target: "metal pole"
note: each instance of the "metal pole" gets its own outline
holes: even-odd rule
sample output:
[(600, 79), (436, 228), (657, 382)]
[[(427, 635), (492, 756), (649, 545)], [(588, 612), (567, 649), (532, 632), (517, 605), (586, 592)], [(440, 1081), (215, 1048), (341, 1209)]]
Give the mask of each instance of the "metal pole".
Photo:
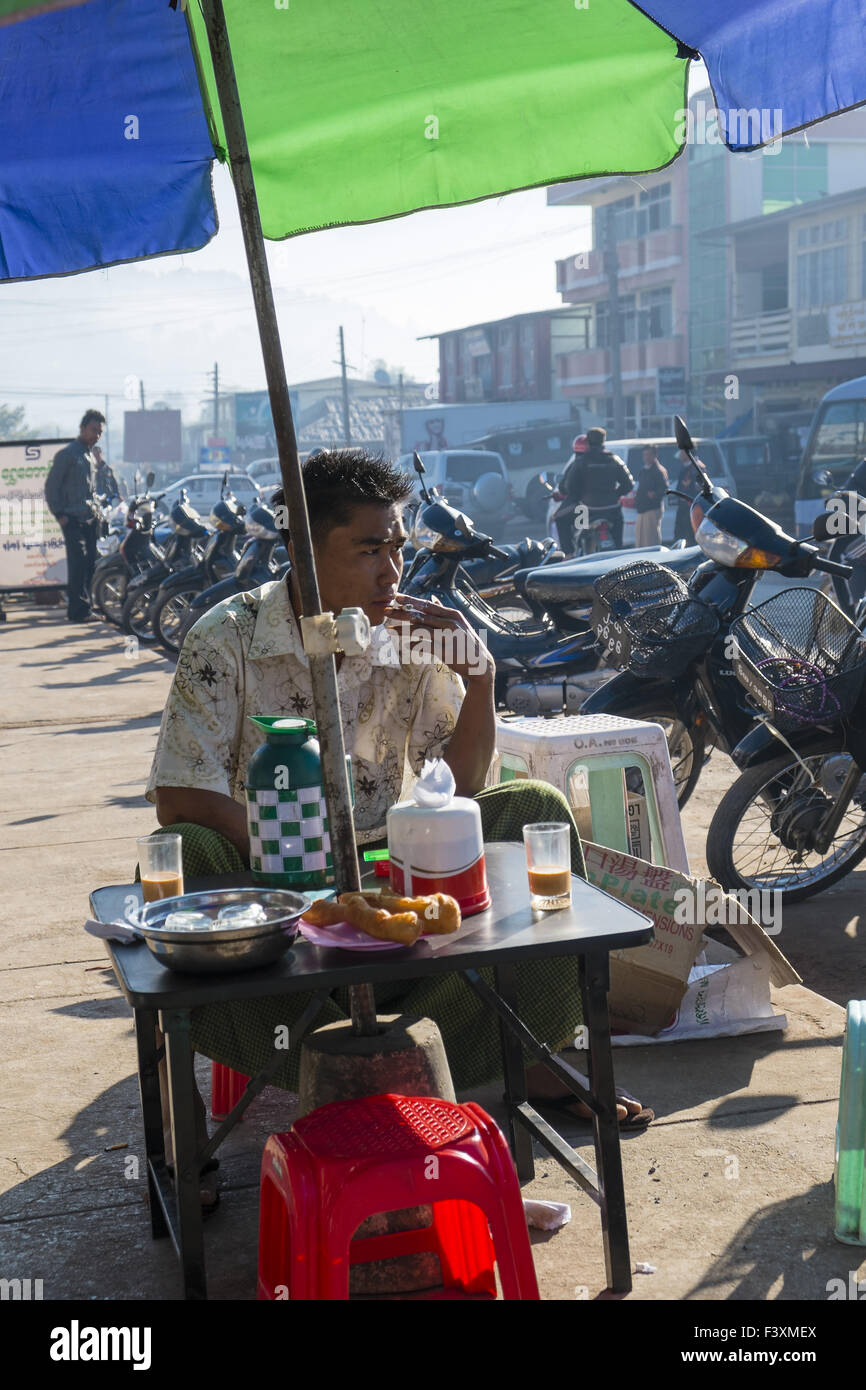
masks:
[(342, 383), (342, 389), (344, 424), (344, 443), (347, 448), (351, 443), (349, 398), (343, 327), (339, 327), (340, 356)]
[(219, 424), (219, 376), (218, 365), (216, 362), (213, 369), (214, 393), (214, 437), (217, 441), (220, 437)]
[(614, 216), (608, 206), (603, 220), (605, 230), (604, 267), (607, 274), (609, 291), (608, 333), (611, 368), (611, 383), (613, 403), (613, 431), (615, 437), (621, 438), (626, 434), (622, 382), (619, 322), (618, 261), (614, 231)]
[[(315, 616), (322, 612), (295, 430), (258, 206), (222, 0), (203, 0), (203, 9), (250, 276), (294, 552), (296, 573), (304, 616)], [(360, 881), (350, 790), (348, 782), (334, 655), (309, 655), (312, 695), (321, 748), (323, 789), (328, 812), (332, 856), (338, 891), (357, 891)], [(378, 1030), (371, 987), (361, 986), (352, 991), (352, 1023), (356, 1033), (373, 1034)]]

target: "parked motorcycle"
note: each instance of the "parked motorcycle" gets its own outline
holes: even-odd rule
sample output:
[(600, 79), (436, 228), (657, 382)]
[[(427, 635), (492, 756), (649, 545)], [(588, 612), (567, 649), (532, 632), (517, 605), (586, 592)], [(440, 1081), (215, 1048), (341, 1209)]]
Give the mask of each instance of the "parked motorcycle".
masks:
[(467, 561), (461, 566), (474, 585), (480, 597), (496, 609), (511, 609), (521, 606), (522, 595), (517, 591), (516, 577), (519, 573), (545, 565), (561, 563), (565, 557), (551, 536), (541, 541), (526, 537), (516, 544), (505, 544), (496, 548), (500, 553)]
[[(475, 530), (470, 519), (445, 502), (431, 496), (424, 481), (424, 465), (416, 453), (415, 462), (425, 504), (412, 532), (416, 553), (400, 584), (402, 592), (435, 599), (461, 612), (482, 636), (496, 664), (495, 698), (497, 705), (518, 714), (537, 714), (579, 707), (592, 683), (587, 680), (599, 665), (595, 638), (585, 621), (563, 634), (546, 614), (518, 622), (509, 621), (482, 599), (467, 571), (466, 563), (477, 560), (503, 562), (512, 558), (486, 535)], [(522, 584), (526, 575), (547, 573), (547, 566), (516, 572), (515, 578)], [(551, 572), (563, 566), (553, 565)]]
[[(785, 589), (746, 614), (731, 626), (736, 643), (735, 672), (760, 721), (732, 750), (732, 759), (743, 772), (719, 804), (709, 829), (707, 855), (710, 871), (727, 889), (778, 893), (783, 905), (805, 900), (842, 878), (866, 856), (866, 641), (863, 635), (863, 614), (855, 623), (819, 589)], [(822, 534), (821, 516), (814, 529)]]
[(150, 643), (156, 640), (152, 627), (152, 606), (163, 582), (172, 574), (197, 563), (201, 557), (200, 543), (209, 535), (208, 528), (188, 501), (186, 492), (183, 488), (170, 512), (169, 521), (171, 532), (164, 546), (162, 558), (139, 575), (128, 581), (126, 595), (121, 614), (121, 630), (136, 636), (140, 642)]
[(797, 579), (816, 571), (847, 576), (850, 568), (823, 557), (816, 542), (794, 540), (773, 522), (712, 483), (697, 458), (686, 424), (675, 416), (678, 447), (686, 452), (703, 479), (701, 490), (691, 504), (691, 519), (697, 543), (705, 558), (694, 571), (687, 586), (678, 587), (657, 563), (623, 567), (596, 586), (597, 609), (594, 625), (605, 648), (605, 660), (621, 668), (615, 677), (586, 700), (581, 713), (617, 715), (660, 723), (666, 730), (680, 806), (684, 805), (696, 785), (708, 752), (715, 745), (730, 753), (748, 733), (757, 718), (734, 674), (730, 626), (748, 607), (757, 578), (766, 570)]
[[(159, 498), (151, 497), (150, 490), (155, 476), (151, 471), (147, 476), (145, 492), (132, 498), (128, 506), (125, 525), (126, 534), (115, 551), (100, 556), (95, 566), (90, 586), (91, 606), (98, 611), (110, 622), (120, 625), (129, 580), (163, 560), (163, 552), (154, 530), (154, 507)], [(161, 527), (161, 538), (166, 537), (166, 529)]]
[(283, 577), (289, 568), (288, 557), (277, 528), (273, 509), (261, 503), (252, 507), (245, 519), (248, 538), (244, 545), (234, 573), (196, 595), (189, 603), (187, 616), (181, 637), (181, 644), (188, 630), (196, 620), (217, 603), (236, 594), (254, 589), (269, 581)]
[(189, 620), (189, 605), (197, 595), (233, 573), (240, 557), (237, 547), (245, 528), (245, 509), (227, 488), (228, 472), (223, 477), (221, 497), (210, 516), (210, 521), (215, 529), (208, 539), (201, 557), (197, 563), (174, 573), (164, 580), (152, 604), (151, 613), (152, 630), (158, 642), (173, 656), (179, 652)]

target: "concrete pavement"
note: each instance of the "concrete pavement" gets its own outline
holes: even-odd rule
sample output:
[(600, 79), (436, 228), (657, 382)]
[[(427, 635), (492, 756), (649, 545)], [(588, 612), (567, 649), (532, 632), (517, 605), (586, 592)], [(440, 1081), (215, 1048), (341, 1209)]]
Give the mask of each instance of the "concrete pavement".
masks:
[[(155, 816), (142, 795), (171, 671), (171, 663), (147, 648), (131, 659), (119, 633), (100, 623), (70, 628), (60, 612), (13, 605), (0, 635), (5, 695), (0, 723), (4, 778), (3, 929), (0, 945), (2, 1192), (0, 1199), (0, 1277), (43, 1279), (45, 1299), (172, 1300), (180, 1291), (170, 1243), (151, 1241), (147, 1211), (131, 1017), (99, 944), (81, 931), (92, 888), (132, 877), (136, 836), (152, 830)], [(815, 971), (806, 968), (783, 934), (780, 944), (804, 976), (804, 985), (780, 991), (777, 1001), (790, 1020), (786, 1033), (617, 1051), (617, 1079), (655, 1108), (658, 1119), (645, 1133), (622, 1139), (632, 1256), (656, 1272), (635, 1275), (634, 1300), (826, 1299), (830, 1279), (866, 1276), (866, 1251), (832, 1239), (833, 1150), (845, 997), (866, 995), (858, 901), (864, 875), (852, 875), (837, 896), (823, 952), (812, 944)], [(254, 1297), (259, 1156), (265, 1135), (292, 1123), (292, 1097), (269, 1089), (222, 1149), (222, 1205), (205, 1228), (211, 1297), (247, 1299)], [(533, 1236), (543, 1298), (560, 1300), (594, 1298), (605, 1285), (598, 1211), (551, 1160), (542, 1157), (528, 1194), (572, 1203), (573, 1219), (560, 1233)], [(727, 774), (721, 762), (686, 816), (689, 848), (698, 867), (702, 834)], [(830, 1000), (808, 989), (824, 955), (843, 952)], [(790, 929), (807, 941), (825, 901), (817, 900)], [(476, 1097), (496, 1114), (498, 1087)], [(586, 1143), (586, 1129), (562, 1126)]]

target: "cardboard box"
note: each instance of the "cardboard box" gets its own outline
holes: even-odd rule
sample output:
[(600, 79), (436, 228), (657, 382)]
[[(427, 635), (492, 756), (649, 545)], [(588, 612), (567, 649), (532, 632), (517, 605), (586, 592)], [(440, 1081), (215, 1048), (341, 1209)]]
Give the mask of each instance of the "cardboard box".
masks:
[(704, 881), (586, 841), (583, 846), (589, 880), (596, 886), (648, 916), (654, 923), (654, 940), (644, 946), (610, 953), (609, 1009), (613, 1028), (651, 1035), (670, 1025), (684, 996), (690, 972), (704, 946), (704, 921), (700, 916), (708, 898), (717, 903), (721, 897), (728, 905), (724, 926), (747, 956), (764, 955), (769, 963), (769, 981), (778, 986), (798, 983), (802, 980), (757, 921), (747, 913), (742, 905), (711, 880)]

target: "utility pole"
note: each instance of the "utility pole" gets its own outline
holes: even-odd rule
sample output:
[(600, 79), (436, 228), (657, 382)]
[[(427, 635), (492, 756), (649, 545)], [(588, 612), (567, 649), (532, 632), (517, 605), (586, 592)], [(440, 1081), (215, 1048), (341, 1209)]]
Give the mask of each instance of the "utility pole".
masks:
[(213, 429), (215, 438), (219, 438), (219, 373), (218, 364), (214, 362), (213, 373), (213, 390), (214, 408)]
[(146, 410), (145, 397), (145, 390), (143, 380), (139, 379), (139, 388), (140, 406), (141, 410)]
[(399, 386), (399, 427), (400, 443), (399, 448), (401, 453), (403, 448), (403, 429), (404, 407), (404, 375), (401, 371), (398, 378)]
[(612, 209), (606, 206), (602, 220), (604, 231), (604, 244), (603, 253), (604, 267), (608, 280), (608, 345), (610, 356), (610, 371), (613, 408), (613, 436), (620, 439), (626, 435), (622, 381), (619, 316), (618, 275), (618, 262)]
[(339, 331), (340, 359), (342, 382), (343, 412), (344, 420), (344, 437), (345, 447), (349, 447), (351, 440), (348, 384), (344, 340), (344, 331), (341, 325)]

